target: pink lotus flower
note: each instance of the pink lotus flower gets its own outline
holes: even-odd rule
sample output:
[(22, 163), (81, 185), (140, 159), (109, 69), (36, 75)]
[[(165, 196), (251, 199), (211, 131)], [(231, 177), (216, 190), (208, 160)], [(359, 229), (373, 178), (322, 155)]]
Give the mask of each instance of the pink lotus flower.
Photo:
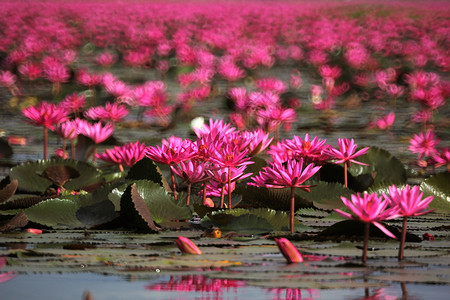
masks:
[(348, 187), (347, 173), (347, 169), (352, 162), (361, 165), (368, 165), (357, 161), (353, 159), (367, 153), (370, 147), (363, 148), (356, 152), (357, 144), (355, 144), (353, 139), (350, 140), (346, 138), (338, 139), (339, 150), (332, 147), (324, 151), (324, 155), (325, 154), (333, 158), (337, 159), (336, 164), (344, 163), (344, 181), (346, 187)]
[(21, 75), (26, 77), (30, 80), (33, 81), (42, 76), (42, 72), (43, 72), (41, 67), (39, 64), (31, 62), (28, 62), (28, 63), (21, 65), (20, 65), (18, 69)]
[(249, 150), (248, 155), (251, 156), (255, 156), (264, 151), (269, 147), (273, 139), (274, 138), (269, 138), (269, 134), (268, 133), (264, 133), (261, 129), (257, 129), (257, 130), (251, 132), (249, 131), (243, 132), (242, 137), (249, 141), (248, 146), (247, 146)]
[(398, 217), (398, 208), (395, 207), (386, 209), (389, 203), (386, 199), (384, 202), (382, 198), (374, 193), (370, 194), (364, 193), (362, 198), (358, 192), (356, 195), (351, 195), (351, 201), (344, 197), (340, 197), (346, 207), (348, 207), (355, 215), (350, 214), (339, 209), (334, 209), (337, 213), (345, 218), (356, 220), (365, 223), (365, 228), (364, 247), (363, 251), (362, 262), (365, 263), (367, 259), (367, 252), (370, 224), (372, 223), (388, 236), (395, 239), (397, 238), (378, 221), (393, 219)]
[(84, 135), (94, 141), (94, 143), (98, 144), (104, 141), (112, 135), (114, 131), (114, 127), (113, 123), (107, 123), (107, 124), (103, 126), (104, 125), (100, 122), (99, 122), (92, 124), (86, 121), (81, 121), (81, 119), (78, 123), (79, 127), (79, 133)]
[(292, 140), (284, 140), (284, 146), (291, 151), (292, 151), (291, 156), (293, 158), (304, 158), (305, 162), (310, 163), (321, 164), (326, 161), (329, 160), (329, 156), (322, 154), (328, 146), (326, 143), (326, 139), (321, 140), (316, 136), (310, 141), (309, 134), (305, 134), (304, 141), (299, 136), (295, 136)]
[(56, 105), (52, 103), (44, 102), (39, 103), (35, 106), (31, 106), (26, 108), (22, 110), (22, 114), (31, 120), (27, 121), (34, 126), (44, 126), (44, 159), (47, 159), (48, 132), (48, 129), (54, 130), (56, 124), (64, 122), (68, 119), (68, 112), (66, 109)]
[(390, 130), (392, 127), (395, 120), (395, 113), (393, 112), (391, 112), (385, 116), (374, 121), (370, 124), (369, 125), (370, 128), (377, 128), (383, 130)]
[(92, 87), (101, 83), (103, 79), (102, 75), (89, 72), (89, 71), (81, 69), (77, 73), (76, 78), (78, 83), (85, 86)]
[(297, 249), (290, 241), (285, 238), (275, 238), (275, 241), (280, 251), (289, 263), (298, 263), (303, 261), (303, 258)]
[(116, 146), (112, 149), (106, 149), (104, 153), (100, 154), (96, 154), (97, 158), (106, 162), (118, 165), (121, 171), (123, 172), (123, 166), (131, 167), (139, 161), (145, 156), (145, 144), (138, 141), (134, 143), (128, 143), (122, 146)]
[[(196, 155), (195, 150), (195, 145), (192, 141), (188, 140), (183, 140), (177, 137), (171, 137), (167, 140), (163, 139), (161, 147), (157, 146), (151, 146), (147, 147), (146, 152), (146, 156), (155, 161), (162, 164), (166, 164), (170, 166), (175, 165), (181, 162), (186, 161), (192, 158)], [(171, 177), (173, 194), (175, 199), (177, 199), (175, 177), (171, 168)]]
[(246, 166), (237, 167), (229, 168), (221, 168), (215, 165), (210, 167), (207, 171), (210, 175), (212, 180), (208, 183), (206, 189), (209, 191), (203, 190), (203, 196), (208, 195), (218, 197), (220, 197), (220, 202), (219, 207), (223, 209), (224, 203), (224, 195), (227, 194), (229, 198), (228, 199), (228, 208), (232, 209), (231, 204), (231, 194), (235, 187), (235, 181), (246, 178), (252, 175), (252, 173), (244, 173)]
[(103, 67), (109, 67), (114, 64), (117, 60), (117, 56), (113, 54), (108, 52), (105, 52), (100, 54), (95, 58), (95, 62), (99, 65)]
[(439, 148), (438, 153), (437, 153), (432, 156), (433, 162), (434, 160), (435, 167), (447, 166), (447, 171), (450, 171), (450, 147), (444, 147), (440, 149)]
[(121, 122), (125, 116), (129, 115), (129, 110), (125, 106), (118, 103), (111, 103), (107, 102), (104, 107), (100, 106), (91, 108), (84, 113), (85, 117), (94, 120), (99, 120), (103, 122), (109, 122), (107, 121), (117, 122)]
[(432, 156), (437, 153), (436, 146), (439, 144), (440, 140), (436, 138), (435, 133), (429, 129), (427, 132), (420, 132), (418, 135), (414, 134), (410, 141), (409, 150), (413, 153), (419, 153), (418, 160), (420, 160), (425, 156)]
[(201, 161), (195, 160), (191, 160), (187, 162), (181, 162), (177, 165), (171, 165), (170, 167), (172, 172), (188, 183), (188, 192), (186, 200), (186, 205), (190, 205), (191, 186), (193, 183), (202, 182), (210, 178), (206, 171), (208, 167), (207, 163)]
[(397, 207), (399, 210), (398, 214), (404, 216), (408, 217), (413, 216), (418, 216), (429, 213), (434, 210), (426, 210), (428, 206), (433, 199), (433, 195), (422, 200), (423, 194), (419, 189), (419, 186), (414, 186), (410, 188), (407, 184), (404, 188), (400, 189), (395, 186), (389, 186), (389, 197), (384, 194), (383, 195), (387, 201), (389, 201), (391, 207)]
[(9, 87), (14, 86), (17, 80), (17, 77), (9, 71), (1, 71), (0, 74), (0, 86), (5, 87)]
[(60, 106), (65, 108), (66, 109), (75, 113), (75, 116), (79, 116), (78, 115), (84, 108), (86, 104), (86, 97), (83, 95), (79, 94), (75, 93), (68, 95), (61, 101)]
[[(309, 189), (313, 185), (304, 185), (304, 182), (314, 175), (321, 168), (320, 166), (316, 167), (312, 164), (307, 165), (305, 169), (303, 169), (303, 158), (299, 158), (301, 159), (298, 161), (294, 159), (289, 160), (285, 163), (281, 161), (276, 160), (271, 164), (263, 169), (259, 174), (251, 178), (255, 182), (248, 184), (259, 186), (263, 186), (271, 188), (282, 188), (289, 187), (291, 190), (291, 200), (290, 207), (291, 211), (290, 220), (290, 232), (294, 232), (295, 199), (295, 188), (300, 188), (306, 191), (310, 191)], [(276, 159), (275, 155), (274, 159)]]
[(404, 246), (406, 238), (407, 218), (411, 216), (419, 216), (433, 211), (434, 209), (430, 210), (426, 210), (428, 206), (433, 199), (433, 195), (422, 200), (423, 193), (419, 191), (419, 186), (415, 186), (411, 188), (407, 185), (402, 189), (400, 189), (395, 186), (389, 186), (389, 196), (383, 195), (386, 201), (388, 201), (390, 206), (398, 210), (398, 215), (403, 217), (403, 225), (398, 257), (399, 261), (403, 260), (404, 252)]
[(185, 237), (181, 236), (179, 236), (177, 240), (175, 242), (180, 251), (184, 254), (202, 255), (202, 251), (189, 239)]

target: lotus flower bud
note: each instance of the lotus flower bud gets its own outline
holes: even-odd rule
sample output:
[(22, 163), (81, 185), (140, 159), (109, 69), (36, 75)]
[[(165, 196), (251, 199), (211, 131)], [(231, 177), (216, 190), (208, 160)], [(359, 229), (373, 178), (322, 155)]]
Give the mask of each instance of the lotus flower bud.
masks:
[(202, 254), (202, 251), (189, 239), (185, 237), (181, 236), (180, 235), (176, 241), (177, 246), (183, 254), (191, 254), (198, 255)]
[(289, 263), (293, 263), (302, 262), (303, 258), (297, 249), (290, 241), (285, 238), (276, 238), (275, 240), (280, 251), (287, 260)]

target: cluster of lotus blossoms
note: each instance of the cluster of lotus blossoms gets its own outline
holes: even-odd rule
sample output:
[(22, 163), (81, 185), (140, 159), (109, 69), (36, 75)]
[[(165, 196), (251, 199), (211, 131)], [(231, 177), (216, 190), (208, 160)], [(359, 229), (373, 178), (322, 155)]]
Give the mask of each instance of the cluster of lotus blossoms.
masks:
[[(117, 103), (110, 104), (108, 103), (104, 106), (92, 107), (83, 113), (84, 118), (77, 117), (84, 109), (86, 100), (84, 96), (81, 96), (75, 93), (67, 96), (64, 100), (57, 104), (43, 101), (34, 106), (30, 106), (22, 110), (22, 114), (27, 118), (27, 122), (35, 126), (43, 127), (44, 131), (44, 144), (43, 157), (47, 160), (48, 134), (48, 130), (55, 131), (63, 140), (63, 146), (58, 153), (63, 157), (68, 157), (66, 149), (67, 140), (71, 142), (71, 153), (73, 160), (76, 156), (75, 149), (75, 141), (80, 134), (89, 138), (96, 144), (103, 142), (113, 134), (114, 130), (114, 123), (122, 120), (128, 113), (128, 109), (124, 106)], [(94, 152), (94, 160), (96, 156)]]
[[(220, 197), (219, 208), (225, 207), (225, 195), (228, 196), (227, 208), (232, 208), (231, 195), (235, 187), (236, 181), (251, 177), (250, 185), (273, 188), (291, 188), (291, 230), (294, 231), (294, 192), (296, 187), (309, 191), (310, 185), (303, 183), (318, 172), (323, 164), (330, 162), (341, 163), (348, 167), (351, 162), (362, 164), (354, 159), (368, 152), (368, 147), (356, 151), (357, 145), (351, 140), (345, 138), (337, 140), (340, 148), (336, 149), (317, 137), (310, 139), (307, 133), (304, 139), (296, 136), (292, 139), (283, 140), (271, 146), (272, 138), (262, 130), (248, 131), (240, 131), (230, 125), (220, 120), (214, 121), (210, 119), (209, 123), (194, 129), (197, 136), (196, 142), (174, 136), (162, 141), (162, 146), (149, 146), (146, 150), (146, 156), (158, 163), (169, 165), (171, 172), (171, 183), (174, 197), (177, 197), (176, 175), (188, 186), (187, 204), (189, 204), (192, 184), (201, 183), (203, 188), (200, 193), (203, 198), (203, 204), (207, 205), (207, 197)], [(266, 150), (270, 157), (268, 165), (258, 174), (246, 173), (246, 167), (253, 162), (252, 157)]]
[[(232, 3), (215, 2), (199, 5), (183, 3), (106, 3), (84, 4), (67, 2), (46, 4), (46, 13), (42, 14), (42, 5), (17, 2), (2, 5), (1, 24), (6, 24), (0, 39), (0, 50), (5, 56), (0, 72), (0, 86), (9, 90), (12, 95), (24, 95), (29, 92), (22, 87), (29, 83), (44, 82), (52, 83), (54, 95), (60, 93), (62, 85), (75, 82), (88, 89), (95, 100), (95, 90), (101, 89), (120, 103), (141, 107), (145, 114), (161, 124), (167, 124), (168, 116), (176, 105), (189, 109), (197, 102), (211, 97), (218, 81), (226, 81), (228, 88), (225, 92), (235, 101), (237, 110), (230, 118), (239, 129), (247, 129), (252, 120), (276, 132), (281, 122), (287, 127), (296, 119), (293, 111), (300, 103), (297, 99), (281, 104), (278, 98), (286, 91), (295, 91), (303, 85), (299, 69), (308, 69), (319, 83), (309, 85), (311, 105), (316, 109), (331, 110), (344, 93), (354, 92), (364, 102), (402, 98), (414, 102), (417, 109), (411, 120), (426, 125), (432, 122), (433, 113), (444, 106), (450, 93), (449, 83), (440, 77), (436, 71), (448, 72), (450, 64), (447, 49), (448, 44), (445, 17), (438, 3), (432, 5), (392, 3), (387, 6), (373, 7), (359, 17), (349, 17), (349, 7), (338, 2), (314, 3), (277, 2), (275, 10), (260, 2)], [(176, 76), (182, 91), (174, 97), (168, 97), (164, 83), (160, 81), (151, 81), (134, 86), (125, 82), (111, 72), (114, 65), (130, 68), (155, 69), (163, 78), (170, 69), (178, 66), (186, 69)], [(258, 70), (271, 68), (283, 64), (291, 74), (289, 84), (275, 78), (258, 78)], [(385, 130), (392, 127), (395, 119), (390, 111), (368, 125)], [(234, 91), (256, 75), (255, 91)], [(253, 112), (255, 98), (263, 107)], [(410, 17), (419, 11), (421, 17), (417, 20)], [(88, 69), (93, 63), (97, 65), (96, 70)], [(242, 112), (241, 107), (247, 108), (249, 112)], [(203, 26), (206, 19), (209, 26)]]
[(437, 147), (441, 141), (436, 138), (434, 131), (430, 130), (425, 131), (427, 132), (421, 132), (418, 134), (414, 134), (410, 141), (409, 150), (413, 153), (418, 153), (417, 164), (422, 167), (426, 167), (430, 165), (434, 168), (435, 167), (439, 167), (446, 166), (447, 170), (450, 170), (450, 147)]

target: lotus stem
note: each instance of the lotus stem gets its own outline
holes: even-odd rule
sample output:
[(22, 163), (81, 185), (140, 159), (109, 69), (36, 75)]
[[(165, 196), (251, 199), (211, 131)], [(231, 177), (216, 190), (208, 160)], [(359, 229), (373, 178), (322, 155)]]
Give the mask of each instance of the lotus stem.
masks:
[(60, 93), (61, 89), (61, 83), (59, 82), (54, 82), (52, 88), (52, 94), (53, 96), (57, 96)]
[(76, 157), (76, 152), (75, 141), (73, 140), (71, 140), (71, 156), (74, 161)]
[(291, 210), (290, 215), (290, 229), (291, 233), (294, 233), (294, 229), (295, 211), (295, 187), (291, 187), (291, 193), (290, 210)]
[(404, 216), (403, 221), (402, 235), (401, 236), (399, 250), (398, 257), (398, 261), (402, 261), (404, 257), (404, 247), (406, 239), (407, 223), (407, 218), (408, 217)]
[(63, 138), (63, 143), (62, 147), (63, 153), (63, 158), (65, 158), (66, 150), (66, 146), (67, 142), (66, 138)]
[(229, 166), (228, 169), (228, 207), (230, 210), (232, 206), (231, 195), (231, 166)]
[(188, 186), (188, 188), (186, 201), (186, 205), (190, 205), (191, 188), (192, 185), (189, 181)]
[(206, 205), (206, 191), (207, 185), (205, 180), (203, 183), (203, 188), (202, 201), (202, 205)]
[(225, 191), (224, 184), (222, 184), (221, 191), (221, 196), (220, 203), (219, 207), (222, 208), (223, 208), (224, 204), (224, 195)]
[(171, 180), (172, 184), (173, 196), (176, 201), (177, 199), (177, 194), (176, 189), (175, 176), (172, 170), (173, 169), (169, 169), (171, 170)]
[(44, 127), (44, 139), (43, 152), (44, 160), (48, 159), (47, 158), (48, 138), (48, 131), (47, 127)]
[(344, 184), (347, 189), (348, 187), (348, 177), (347, 172), (348, 166), (348, 162), (344, 162)]
[(364, 242), (363, 250), (362, 263), (365, 264), (367, 260), (368, 245), (369, 237), (370, 228), (370, 224), (369, 222), (365, 222)]
[(279, 126), (278, 123), (275, 127), (274, 132), (274, 140), (273, 140), (275, 144), (278, 142), (279, 138)]

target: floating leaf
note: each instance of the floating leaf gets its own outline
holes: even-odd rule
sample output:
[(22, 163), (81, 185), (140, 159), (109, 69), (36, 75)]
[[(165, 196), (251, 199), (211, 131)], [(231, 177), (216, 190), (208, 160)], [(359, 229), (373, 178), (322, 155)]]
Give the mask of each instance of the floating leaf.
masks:
[(132, 184), (134, 185), (131, 185), (131, 199), (134, 205), (136, 210), (145, 222), (149, 228), (153, 231), (157, 231), (160, 229), (156, 227), (154, 223), (148, 207), (138, 191), (137, 188), (136, 184)]
[(156, 165), (151, 159), (145, 157), (139, 161), (134, 165), (131, 168), (128, 172), (126, 179), (133, 180), (149, 180), (159, 184), (159, 185), (163, 186), (163, 181), (162, 183), (163, 177), (161, 172)]
[(298, 215), (307, 217), (311, 217), (320, 218), (328, 216), (330, 213), (326, 211), (318, 209), (310, 208), (304, 208), (296, 211), (295, 214)]
[(175, 201), (175, 199), (162, 188), (159, 184), (146, 180), (136, 181), (136, 187), (139, 194), (147, 205), (154, 222), (160, 225), (175, 220), (189, 220), (192, 216), (190, 209), (184, 203)]
[(39, 203), (25, 210), (26, 215), (30, 221), (55, 228), (66, 228), (70, 227), (75, 228), (80, 228), (86, 226), (77, 218), (76, 213), (80, 206), (73, 201), (65, 199), (54, 198)]
[(437, 209), (439, 211), (446, 212), (450, 211), (450, 172), (445, 172), (443, 173), (439, 173), (428, 178), (424, 180), (420, 186), (421, 191), (424, 193), (424, 197), (431, 196), (435, 197), (433, 200), (428, 207)]
[[(290, 189), (288, 188), (282, 189), (278, 189), (262, 187), (258, 187), (249, 185), (244, 185), (246, 186), (238, 187), (235, 191), (235, 193), (242, 195), (244, 202), (249, 204), (255, 207), (264, 207), (273, 209), (278, 210), (290, 210), (290, 200), (291, 202)], [(298, 209), (306, 207), (312, 207), (312, 201), (307, 200), (301, 197), (296, 193), (295, 198), (295, 209)]]
[(65, 189), (76, 190), (100, 181), (100, 172), (90, 164), (73, 160), (56, 158), (57, 159), (41, 160), (34, 162), (25, 163), (12, 168), (10, 172), (11, 180), (17, 179), (19, 182), (19, 187), (28, 191), (44, 192), (54, 183), (50, 180), (40, 176), (47, 168), (58, 165), (71, 167), (77, 171), (80, 175), (80, 176), (71, 180), (64, 184)]
[[(320, 172), (320, 180), (326, 182), (334, 183), (338, 183), (344, 185), (345, 181), (344, 174), (344, 167), (340, 165), (334, 164), (326, 164), (321, 167)], [(372, 185), (374, 180), (372, 174), (361, 174), (357, 176), (353, 176), (349, 171), (347, 171), (348, 183), (348, 188), (356, 192), (360, 192), (365, 191), (368, 187)]]
[[(347, 237), (364, 236), (364, 223), (354, 220), (344, 220), (333, 225), (327, 228), (318, 234), (320, 236), (324, 236), (328, 237), (333, 236), (337, 236), (341, 237), (343, 236)], [(373, 237), (388, 238), (380, 229), (372, 224), (370, 224), (370, 236)], [(398, 227), (383, 224), (386, 228), (398, 238), (402, 234)], [(420, 242), (423, 240), (416, 235), (408, 232), (407, 233), (406, 241), (411, 242)]]
[(321, 181), (317, 182), (308, 182), (308, 184), (316, 185), (310, 189), (310, 193), (300, 189), (296, 189), (296, 194), (305, 199), (312, 202), (315, 208), (330, 210), (342, 207), (343, 205), (341, 198), (341, 196), (345, 197), (350, 198), (352, 191), (344, 187), (342, 184)]
[[(202, 225), (209, 227), (207, 220), (211, 220), (215, 225), (220, 227), (223, 230), (232, 230), (240, 232), (256, 232), (258, 228), (263, 230), (258, 232), (279, 231), (284, 231), (288, 230), (290, 220), (290, 216), (287, 213), (264, 208), (252, 209), (243, 209), (230, 209), (215, 211), (207, 215), (207, 218), (202, 219)], [(296, 231), (305, 231), (312, 229), (303, 225), (296, 219), (294, 224)], [(249, 217), (246, 215), (253, 215), (259, 218)], [(246, 219), (249, 223), (245, 223)], [(269, 228), (267, 224), (269, 224), (271, 228)]]
[(90, 226), (94, 226), (106, 223), (116, 219), (119, 215), (115, 210), (112, 202), (108, 200), (103, 201), (95, 203), (88, 206), (84, 206), (78, 209), (76, 216), (79, 221), (84, 224)]
[(357, 158), (357, 161), (369, 164), (369, 166), (358, 165), (354, 163), (350, 165), (349, 172), (354, 176), (358, 176), (364, 174), (376, 174), (374, 181), (375, 185), (382, 183), (389, 184), (402, 184), (406, 182), (406, 171), (401, 161), (384, 149), (372, 146), (367, 153)]

